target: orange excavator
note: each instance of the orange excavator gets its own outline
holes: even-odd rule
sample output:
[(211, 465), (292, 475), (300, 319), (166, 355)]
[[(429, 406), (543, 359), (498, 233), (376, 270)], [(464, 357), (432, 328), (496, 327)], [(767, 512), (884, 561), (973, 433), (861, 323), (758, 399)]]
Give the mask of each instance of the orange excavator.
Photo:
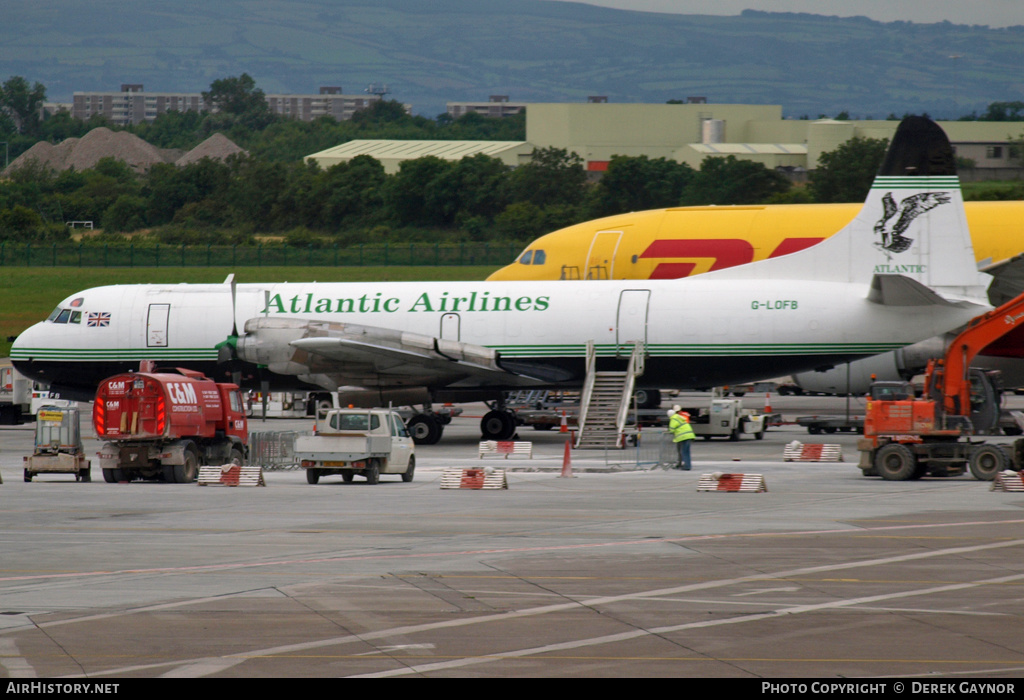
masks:
[(957, 476), (969, 469), (978, 480), (991, 480), (1004, 469), (1020, 470), (1024, 455), (1024, 438), (1007, 445), (971, 440), (972, 435), (995, 434), (1000, 419), (1001, 385), (998, 372), (970, 368), (971, 363), (980, 352), (992, 346), (1020, 343), (1024, 327), (1024, 298), (1024, 294), (973, 320), (951, 342), (942, 359), (929, 361), (922, 398), (917, 398), (910, 382), (874, 382), (866, 408), (863, 437), (859, 442), (860, 468), (866, 476), (879, 476), (888, 480), (916, 479), (925, 476)]

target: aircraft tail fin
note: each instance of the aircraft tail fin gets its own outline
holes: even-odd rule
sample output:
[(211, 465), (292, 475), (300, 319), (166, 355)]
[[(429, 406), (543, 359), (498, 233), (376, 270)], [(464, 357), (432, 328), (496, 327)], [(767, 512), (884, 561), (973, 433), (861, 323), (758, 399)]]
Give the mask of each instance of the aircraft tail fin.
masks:
[[(854, 220), (836, 234), (816, 245), (793, 254), (756, 263), (758, 276), (769, 278), (815, 279), (825, 281), (872, 283), (876, 275), (900, 275), (914, 280), (944, 296), (984, 300), (988, 280), (978, 270), (966, 218), (952, 147), (942, 128), (926, 117), (907, 117), (900, 123), (862, 209)], [(730, 273), (749, 277), (752, 270), (729, 269), (709, 274), (725, 277)]]

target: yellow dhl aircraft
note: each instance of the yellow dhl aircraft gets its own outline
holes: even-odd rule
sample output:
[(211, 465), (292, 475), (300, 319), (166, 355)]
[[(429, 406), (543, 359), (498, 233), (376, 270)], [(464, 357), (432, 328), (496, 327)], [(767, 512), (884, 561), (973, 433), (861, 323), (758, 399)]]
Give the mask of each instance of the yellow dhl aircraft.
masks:
[[(821, 204), (681, 207), (628, 213), (602, 218), (557, 230), (532, 241), (513, 263), (493, 273), (487, 280), (671, 279), (685, 277), (796, 252), (813, 245), (843, 229), (862, 210), (862, 203), (850, 204)], [(984, 270), (1024, 252), (1024, 201), (966, 202), (966, 215), (978, 263)]]
[[(823, 204), (683, 207), (627, 213), (586, 222), (552, 232), (531, 242), (513, 263), (493, 273), (488, 280), (549, 280), (666, 279), (686, 277), (796, 252), (820, 242), (846, 227), (863, 208), (858, 204)], [(965, 202), (966, 216), (979, 268), (994, 276), (988, 294), (991, 304), (998, 305), (1024, 292), (1024, 201)], [(873, 380), (909, 379), (922, 370), (929, 358), (940, 356), (951, 335), (844, 365), (792, 375), (793, 382), (803, 391), (836, 394), (866, 392)], [(983, 360), (988, 369), (1001, 369), (1006, 386), (1024, 386), (1024, 365), (1019, 335), (986, 348)], [(900, 274), (900, 265), (894, 264), (875, 270), (879, 273)]]

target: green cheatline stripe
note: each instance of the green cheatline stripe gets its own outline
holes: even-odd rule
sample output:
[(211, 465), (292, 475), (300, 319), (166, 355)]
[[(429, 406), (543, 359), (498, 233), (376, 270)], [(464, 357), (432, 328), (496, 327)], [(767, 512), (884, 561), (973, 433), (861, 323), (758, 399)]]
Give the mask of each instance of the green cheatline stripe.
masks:
[[(723, 356), (795, 355), (876, 354), (885, 352), (904, 346), (899, 343), (868, 343), (822, 344), (807, 343), (803, 344), (752, 344), (744, 345), (676, 344), (647, 345), (648, 356), (659, 357), (684, 356)], [(208, 348), (188, 348), (176, 349), (154, 348), (123, 350), (119, 349), (76, 349), (20, 348), (11, 352), (11, 359), (22, 360), (103, 361), (148, 359), (217, 360), (217, 350)], [(490, 347), (506, 357), (582, 357), (586, 355), (586, 346), (574, 344), (558, 345), (507, 345)], [(594, 346), (597, 356), (612, 356), (630, 352), (633, 345), (624, 343), (620, 345), (604, 344)]]
[[(648, 356), (656, 357), (687, 356), (719, 356), (723, 355), (740, 356), (814, 354), (876, 354), (886, 352), (904, 346), (898, 343), (850, 343), (846, 344), (788, 344), (774, 345), (762, 344), (740, 345), (681, 344), (667, 345), (647, 345)], [(585, 356), (586, 352), (585, 346), (493, 346), (492, 349), (499, 351), (504, 357)], [(595, 346), (596, 356), (609, 356), (630, 351), (633, 346), (626, 344), (620, 346), (608, 345)]]
[(960, 189), (959, 177), (953, 176), (905, 177), (895, 176), (881, 176), (875, 178), (871, 189)]
[(217, 359), (217, 349), (203, 348), (183, 348), (179, 349), (151, 348), (126, 350), (122, 349), (90, 349), (68, 348), (63, 349), (45, 348), (19, 348), (11, 350), (10, 358), (26, 360), (30, 359), (41, 360), (53, 359), (70, 360), (165, 359), (183, 359), (198, 360)]

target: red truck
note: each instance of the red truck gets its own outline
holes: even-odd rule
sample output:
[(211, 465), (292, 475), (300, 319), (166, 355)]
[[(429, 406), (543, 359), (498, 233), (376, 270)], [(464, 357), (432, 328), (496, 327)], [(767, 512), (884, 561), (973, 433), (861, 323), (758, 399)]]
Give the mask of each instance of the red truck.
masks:
[(142, 479), (181, 483), (195, 482), (200, 465), (243, 464), (246, 457), (248, 430), (244, 403), (237, 384), (214, 382), (201, 373), (184, 369), (131, 372), (110, 377), (100, 383), (93, 407), (93, 424), (97, 437), (105, 442), (98, 455), (105, 482), (112, 483)]

